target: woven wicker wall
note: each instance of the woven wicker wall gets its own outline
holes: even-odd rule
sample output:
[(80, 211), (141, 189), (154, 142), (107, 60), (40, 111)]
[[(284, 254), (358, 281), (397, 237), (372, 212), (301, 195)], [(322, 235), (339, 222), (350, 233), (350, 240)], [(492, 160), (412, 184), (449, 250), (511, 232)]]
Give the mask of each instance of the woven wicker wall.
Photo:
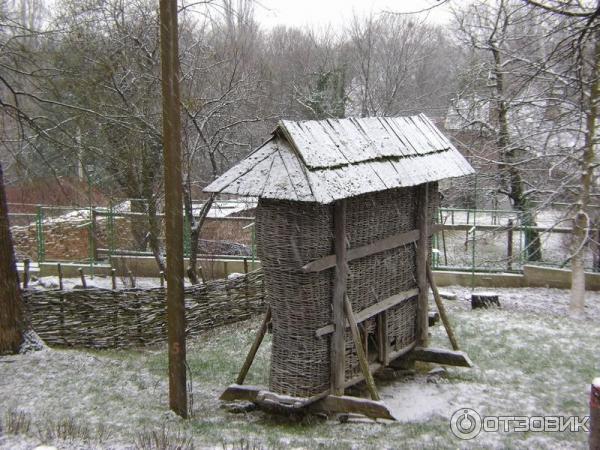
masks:
[[(258, 251), (264, 270), (267, 301), (271, 306), (273, 318), (273, 336), (270, 387), (274, 392), (301, 397), (316, 395), (328, 389), (330, 384), (330, 336), (315, 337), (315, 330), (331, 322), (331, 303), (335, 269), (305, 275), (299, 271), (302, 266), (314, 260), (333, 253), (333, 205), (260, 199), (256, 216), (256, 231)], [(416, 228), (416, 188), (403, 188), (359, 196), (347, 200), (347, 237), (350, 248), (368, 244), (384, 238)], [(402, 291), (416, 287), (415, 270), (415, 248), (413, 244), (349, 262), (347, 292), (356, 312)], [(393, 348), (401, 348), (413, 342), (415, 337), (416, 296), (392, 308), (388, 314), (388, 338)], [(346, 379), (351, 379), (360, 373), (358, 362), (350, 333), (345, 335), (346, 347)], [(429, 216), (432, 220), (438, 197), (436, 183), (431, 183)], [(362, 323), (368, 332), (375, 333), (375, 318)]]
[[(94, 348), (124, 348), (162, 343), (166, 342), (166, 317), (165, 288), (127, 289), (120, 290), (98, 289), (56, 290), (24, 290), (24, 298), (29, 320), (33, 328), (47, 344)], [(247, 319), (265, 310), (262, 271), (257, 271), (234, 279), (209, 281), (205, 284), (185, 288), (187, 335), (192, 336), (214, 327)]]

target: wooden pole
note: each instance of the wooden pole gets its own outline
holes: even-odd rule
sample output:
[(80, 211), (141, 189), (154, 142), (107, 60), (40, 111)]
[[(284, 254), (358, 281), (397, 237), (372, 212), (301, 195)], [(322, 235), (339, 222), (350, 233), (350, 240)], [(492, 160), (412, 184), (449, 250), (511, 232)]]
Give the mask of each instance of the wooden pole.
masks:
[(335, 203), (334, 210), (334, 230), (336, 263), (335, 282), (332, 303), (332, 315), (334, 327), (334, 332), (331, 339), (331, 394), (340, 396), (344, 394), (345, 369), (344, 306), (344, 298), (346, 290), (347, 274), (348, 270), (347, 261), (346, 228), (346, 200), (340, 200)]
[(426, 347), (429, 341), (428, 330), (428, 296), (427, 273), (429, 246), (429, 235), (428, 190), (428, 183), (419, 186), (418, 210), (417, 223), (420, 235), (416, 253), (416, 259), (417, 283), (419, 290), (417, 308), (417, 346)]
[(435, 282), (431, 268), (429, 264), (427, 266), (427, 276), (441, 319), (453, 349), (454, 350), (460, 350), (459, 346), (453, 331), (443, 303)]
[(236, 384), (242, 385), (253, 362), (257, 352), (262, 342), (267, 330), (269, 322), (271, 321), (271, 309), (269, 306), (259, 329), (255, 338), (255, 339), (236, 380)]
[(359, 364), (372, 399), (378, 401), (380, 398), (376, 388), (374, 380), (370, 371), (368, 362), (356, 321), (354, 316), (351, 304), (346, 294), (344, 297), (344, 308), (347, 317), (357, 353)]
[(510, 271), (512, 270), (513, 250), (513, 220), (509, 218), (508, 222), (507, 239), (507, 270)]
[(22, 342), (23, 333), (25, 326), (23, 318), (23, 309), (13, 245), (9, 222), (7, 201), (4, 187), (2, 167), (0, 163), (0, 354), (9, 354), (18, 352)]
[(87, 289), (87, 285), (85, 275), (83, 270), (84, 269), (80, 267), (78, 270), (80, 276), (81, 282), (83, 289)]
[(379, 351), (378, 357), (379, 361), (386, 367), (389, 363), (389, 350), (388, 330), (387, 311), (383, 311), (377, 315), (377, 321), (378, 353)]
[(30, 278), (30, 260), (31, 259), (27, 258), (23, 260), (23, 272), (24, 270), (23, 279), (23, 289), (26, 289), (28, 286)]
[(115, 290), (117, 289), (116, 273), (116, 269), (112, 268), (111, 271), (111, 277), (112, 285), (112, 289)]
[(64, 288), (63, 281), (63, 275), (61, 263), (57, 263), (57, 270), (59, 281), (59, 290), (61, 290), (61, 292)]
[(600, 378), (594, 379), (591, 387), (590, 406), (590, 416), (589, 450), (600, 450)]
[(165, 203), (165, 225), (167, 264), (167, 320), (169, 351), (169, 398), (170, 408), (183, 418), (188, 418), (187, 397), (185, 318), (184, 291), (183, 227), (181, 153), (180, 137), (181, 133), (178, 44), (177, 0), (160, 0), (160, 27), (162, 88), (163, 132)]

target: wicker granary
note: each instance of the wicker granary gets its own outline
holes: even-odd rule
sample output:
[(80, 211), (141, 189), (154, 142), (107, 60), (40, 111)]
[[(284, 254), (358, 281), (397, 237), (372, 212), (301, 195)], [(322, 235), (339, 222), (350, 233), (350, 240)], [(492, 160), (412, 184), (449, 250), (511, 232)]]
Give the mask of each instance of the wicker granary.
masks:
[(356, 340), (347, 325), (335, 327), (348, 317), (339, 311), (347, 298), (361, 332), (361, 339), (368, 363), (374, 369), (411, 350), (427, 332), (426, 323), (427, 284), (423, 269), (429, 251), (429, 238), (438, 201), (437, 182), (441, 179), (471, 174), (474, 170), (425, 115), (411, 117), (346, 119), (296, 122), (282, 121), (266, 143), (207, 187), (205, 191), (260, 197), (256, 213), (256, 235), (259, 255), (265, 275), (265, 288), (272, 321), (272, 351), (270, 375), (270, 392), (298, 398), (315, 398), (329, 392), (337, 392), (365, 377), (359, 365)]

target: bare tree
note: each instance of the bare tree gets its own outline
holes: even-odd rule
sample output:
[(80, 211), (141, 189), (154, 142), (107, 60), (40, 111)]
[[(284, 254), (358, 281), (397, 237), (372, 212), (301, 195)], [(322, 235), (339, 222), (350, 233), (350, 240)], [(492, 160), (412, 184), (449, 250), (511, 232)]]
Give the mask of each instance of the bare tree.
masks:
[(4, 188), (3, 167), (0, 163), (0, 354), (17, 353), (22, 343), (24, 328), (21, 294), (20, 293), (12, 240), (9, 226), (7, 201)]

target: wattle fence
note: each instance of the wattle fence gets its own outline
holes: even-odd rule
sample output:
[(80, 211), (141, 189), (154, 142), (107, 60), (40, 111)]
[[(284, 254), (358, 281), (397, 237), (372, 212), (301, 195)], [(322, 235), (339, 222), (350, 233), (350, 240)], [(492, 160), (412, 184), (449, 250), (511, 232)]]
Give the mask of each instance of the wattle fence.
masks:
[[(48, 345), (54, 345), (93, 348), (125, 348), (158, 344), (166, 341), (166, 313), (165, 288), (127, 289), (117, 290), (103, 289), (41, 290), (25, 289), (23, 295), (31, 326)], [(210, 281), (204, 284), (185, 288), (185, 300), (188, 336), (193, 336), (215, 327), (247, 319), (266, 310), (262, 272), (259, 270), (236, 278)]]

